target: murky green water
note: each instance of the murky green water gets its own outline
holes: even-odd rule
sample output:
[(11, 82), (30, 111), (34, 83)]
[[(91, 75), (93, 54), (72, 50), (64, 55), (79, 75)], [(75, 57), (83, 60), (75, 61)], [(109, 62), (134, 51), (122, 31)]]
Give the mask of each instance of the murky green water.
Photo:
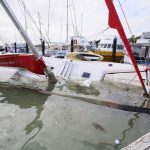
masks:
[[(81, 101), (74, 99), (53, 95), (50, 96), (38, 93), (39, 92), (23, 89), (18, 89), (12, 88), (0, 87), (0, 150), (116, 150), (127, 145), (139, 137), (150, 131), (150, 115), (146, 114), (138, 114), (131, 112), (123, 111), (119, 110), (98, 105), (91, 104)], [(115, 139), (120, 139), (120, 146), (115, 145)]]

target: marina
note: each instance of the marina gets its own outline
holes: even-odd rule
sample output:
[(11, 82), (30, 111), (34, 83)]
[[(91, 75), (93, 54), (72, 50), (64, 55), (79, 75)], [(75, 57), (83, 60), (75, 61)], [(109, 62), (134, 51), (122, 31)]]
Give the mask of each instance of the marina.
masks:
[[(47, 28), (44, 27), (43, 18), (38, 11), (38, 25), (32, 16), (23, 0), (18, 0), (19, 7), (23, 10), (24, 20), (24, 28), (17, 14), (13, 9), (15, 5), (5, 0), (0, 0), (1, 6), (18, 31), (18, 32), (25, 43), (11, 42), (0, 33), (0, 39), (3, 44), (0, 48), (0, 118), (1, 122), (0, 127), (0, 149), (29, 150), (47, 149), (62, 150), (79, 149), (94, 150), (123, 150), (127, 149), (136, 150), (147, 150), (150, 146), (149, 138), (150, 92), (150, 78), (149, 55), (150, 32), (143, 32), (141, 36), (136, 37), (133, 35), (121, 3), (119, 0), (116, 8), (116, 2), (109, 0), (104, 0), (106, 6), (107, 12), (108, 27), (90, 37), (97, 37), (91, 41), (82, 36), (83, 13), (81, 17), (80, 33), (78, 27), (74, 1), (67, 0), (65, 4), (66, 14), (66, 38), (65, 42), (61, 42), (61, 34), (60, 37), (60, 42), (51, 42), (50, 27), (50, 22), (51, 0), (48, 1), (48, 21)], [(34, 38), (39, 38), (36, 44), (31, 40), (32, 36), (28, 28), (29, 22), (28, 22), (29, 17), (36, 27), (40, 36)], [(131, 35), (128, 39), (122, 19), (118, 13), (118, 6), (120, 7)], [(112, 36), (108, 38), (98, 39), (102, 34), (111, 30), (117, 30), (117, 36)], [(74, 34), (70, 36), (70, 22), (71, 20)], [(61, 33), (63, 32), (61, 17)], [(44, 28), (46, 36), (42, 33)]]

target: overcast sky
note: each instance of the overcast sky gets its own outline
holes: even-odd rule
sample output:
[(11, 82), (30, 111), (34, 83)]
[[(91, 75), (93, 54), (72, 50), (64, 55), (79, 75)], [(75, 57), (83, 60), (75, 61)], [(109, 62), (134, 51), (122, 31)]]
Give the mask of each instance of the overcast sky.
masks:
[[(76, 20), (79, 34), (86, 37), (89, 40), (96, 40), (101, 38), (105, 35), (115, 35), (118, 33), (114, 29), (110, 29), (106, 32), (100, 35), (95, 33), (99, 33), (107, 27), (108, 27), (108, 11), (104, 0), (74, 0), (74, 7), (76, 16)], [(120, 0), (130, 26), (132, 33), (137, 36), (142, 34), (142, 32), (150, 31), (150, 0)], [(66, 12), (67, 0), (50, 0), (49, 27), (49, 37), (50, 41), (57, 42), (64, 42), (66, 38)], [(25, 5), (33, 17), (39, 27), (38, 11), (40, 15), (42, 23), (42, 32), (47, 39), (48, 39), (45, 33), (48, 31), (48, 8), (49, 0), (24, 0)], [(5, 42), (20, 42), (23, 40), (2, 7), (0, 7), (0, 43)], [(7, 0), (8, 3), (21, 23), (24, 28), (25, 26), (25, 18), (24, 11), (18, 0)], [(28, 34), (31, 39), (34, 43), (38, 43), (40, 40), (40, 34), (36, 27), (32, 22), (30, 18), (27, 15), (27, 23), (28, 29), (27, 27)], [(119, 6), (118, 0), (113, 0), (120, 17), (126, 33), (129, 38), (130, 35), (129, 28), (128, 30), (126, 23)], [(74, 35), (70, 9), (73, 9), (73, 5), (72, 0), (68, 0), (70, 1), (69, 14), (69, 36)]]

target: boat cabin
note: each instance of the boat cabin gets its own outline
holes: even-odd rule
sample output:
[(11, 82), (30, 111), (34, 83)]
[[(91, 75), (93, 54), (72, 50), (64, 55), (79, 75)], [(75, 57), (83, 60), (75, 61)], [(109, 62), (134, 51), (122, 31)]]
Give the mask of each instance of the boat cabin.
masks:
[[(132, 50), (136, 59), (137, 63), (140, 64), (150, 64), (150, 32), (144, 32), (140, 38), (141, 39), (138, 39), (136, 43), (131, 44)], [(125, 58), (125, 61), (130, 63), (131, 61), (128, 56)]]

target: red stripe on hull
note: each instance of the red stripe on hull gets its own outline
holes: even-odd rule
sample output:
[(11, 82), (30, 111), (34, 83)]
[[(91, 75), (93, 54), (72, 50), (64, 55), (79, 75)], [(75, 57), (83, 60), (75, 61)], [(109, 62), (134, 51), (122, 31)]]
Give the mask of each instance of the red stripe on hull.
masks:
[(4, 55), (0, 55), (0, 66), (16, 67), (23, 68), (24, 68), (32, 72), (38, 74), (43, 75), (45, 74), (44, 72), (44, 68), (45, 70), (46, 66), (42, 58), (38, 59), (36, 59), (34, 55), (30, 54), (2, 54)]

